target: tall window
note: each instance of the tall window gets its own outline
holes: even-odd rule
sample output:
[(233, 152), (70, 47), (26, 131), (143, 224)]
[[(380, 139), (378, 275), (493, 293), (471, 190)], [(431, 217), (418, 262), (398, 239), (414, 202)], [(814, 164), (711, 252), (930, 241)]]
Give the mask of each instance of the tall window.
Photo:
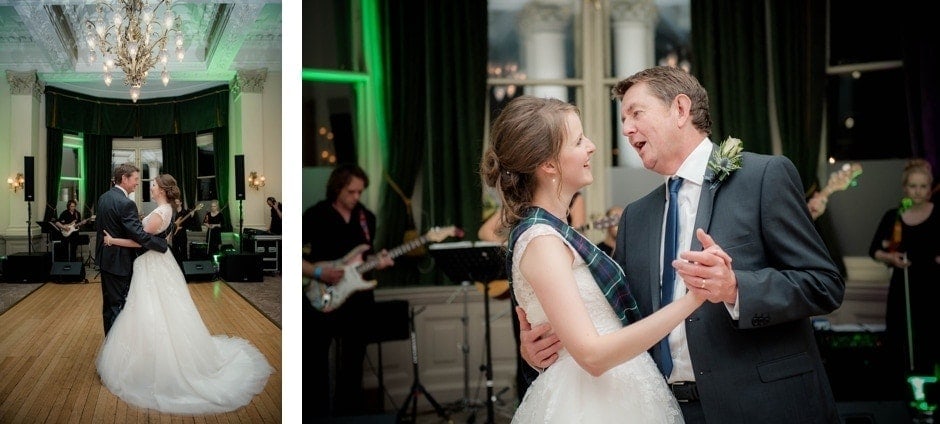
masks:
[[(597, 170), (607, 171), (617, 167), (642, 169), (642, 162), (620, 131), (619, 103), (610, 99), (610, 90), (617, 81), (650, 66), (667, 65), (682, 67), (688, 70), (691, 51), (689, 0), (606, 0), (559, 2), (547, 2), (535, 0), (502, 0), (489, 2), (489, 54), (487, 88), (487, 135), (489, 125), (509, 100), (522, 94), (558, 98), (576, 105), (581, 109), (584, 132), (598, 146), (594, 161)], [(595, 183), (586, 189), (589, 212), (606, 210), (611, 190), (606, 171), (595, 174)], [(484, 196), (484, 205), (492, 205), (497, 200), (488, 194)]]
[(115, 139), (113, 143), (112, 156), (112, 169), (123, 163), (132, 163), (140, 169), (140, 182), (133, 192), (129, 197), (136, 202), (141, 213), (145, 214), (155, 209), (156, 205), (150, 198), (150, 181), (160, 174), (160, 170), (163, 164), (163, 154), (160, 139)]
[[(69, 200), (75, 200), (79, 202), (78, 207), (83, 215), (90, 213), (90, 209), (81, 210), (86, 206), (81, 203), (83, 200), (81, 196), (85, 195), (84, 177), (83, 172), (84, 168), (83, 139), (81, 135), (71, 134), (64, 134), (63, 139), (61, 172), (59, 186), (59, 192), (55, 200), (56, 204), (56, 210), (60, 211), (64, 210)], [(86, 202), (91, 200), (85, 199)]]
[(196, 140), (197, 148), (197, 202), (217, 200), (218, 196), (216, 182), (215, 153), (214, 152), (213, 138), (211, 133), (198, 135)]

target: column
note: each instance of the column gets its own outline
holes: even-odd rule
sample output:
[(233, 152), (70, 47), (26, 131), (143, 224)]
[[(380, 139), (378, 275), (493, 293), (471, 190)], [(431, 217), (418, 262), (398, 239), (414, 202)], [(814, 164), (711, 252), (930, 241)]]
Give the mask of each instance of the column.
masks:
[[(655, 63), (655, 28), (657, 17), (657, 11), (653, 0), (613, 0), (611, 4), (611, 22), (614, 72), (616, 78), (624, 78), (649, 67)], [(618, 166), (642, 167), (642, 163), (622, 133), (622, 126), (618, 118), (616, 131), (618, 138)]]
[[(552, 4), (535, 1), (526, 5), (520, 13), (519, 31), (521, 40), (521, 56), (523, 63), (523, 70), (528, 75), (528, 79), (567, 79), (566, 64), (565, 28), (570, 24), (572, 17), (572, 12), (568, 4)], [(551, 97), (568, 101), (568, 89), (563, 86), (527, 86), (525, 89), (528, 94), (538, 97)]]
[[(269, 212), (266, 202), (267, 195), (264, 186), (257, 190), (252, 189), (247, 182), (248, 176), (253, 170), (268, 177), (264, 167), (265, 160), (264, 145), (268, 143), (280, 143), (280, 140), (264, 140), (263, 90), (267, 75), (267, 68), (251, 70), (238, 70), (231, 88), (233, 99), (232, 122), (237, 123), (231, 127), (231, 173), (233, 180), (231, 187), (234, 191), (234, 179), (239, 177), (234, 174), (234, 155), (244, 154), (244, 174), (241, 178), (245, 184), (245, 199), (240, 206), (237, 202), (231, 204), (233, 229), (238, 232), (239, 214), (238, 206), (242, 207), (243, 228), (267, 229)], [(229, 198), (236, 199), (233, 190)], [(281, 123), (271, 123), (277, 126)]]
[(40, 107), (44, 86), (37, 76), (36, 71), (17, 72), (8, 70), (5, 75), (10, 86), (11, 114), (9, 133), (10, 147), (7, 158), (10, 175), (3, 176), (2, 181), (18, 172), (24, 172), (24, 156), (34, 156), (33, 185), (35, 201), (26, 203), (24, 191), (21, 190), (10, 196), (11, 201), (7, 204), (9, 226), (3, 235), (7, 242), (7, 253), (27, 252), (29, 248), (26, 243), (26, 236), (31, 235), (33, 242), (33, 252), (39, 251), (36, 241), (40, 240), (42, 235), (37, 222), (41, 218), (45, 201), (45, 159), (40, 156)]

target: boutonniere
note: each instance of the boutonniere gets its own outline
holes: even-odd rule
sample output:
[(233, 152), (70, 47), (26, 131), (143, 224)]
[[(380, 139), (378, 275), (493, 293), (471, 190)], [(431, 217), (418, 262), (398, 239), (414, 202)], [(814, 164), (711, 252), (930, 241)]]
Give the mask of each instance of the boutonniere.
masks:
[(710, 172), (706, 175), (706, 179), (711, 182), (711, 189), (715, 188), (734, 171), (741, 168), (741, 164), (742, 158), (741, 153), (743, 149), (742, 140), (730, 136), (713, 151), (708, 163), (708, 169)]

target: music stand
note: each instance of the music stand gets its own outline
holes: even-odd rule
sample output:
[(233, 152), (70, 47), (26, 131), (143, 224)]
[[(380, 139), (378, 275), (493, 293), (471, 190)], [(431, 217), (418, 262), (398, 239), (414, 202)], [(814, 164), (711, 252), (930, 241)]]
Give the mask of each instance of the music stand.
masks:
[(506, 279), (505, 264), (505, 248), (501, 243), (485, 242), (458, 242), (454, 243), (437, 243), (429, 246), (429, 251), (442, 271), (453, 281), (480, 281), (484, 286), (484, 314), (486, 363), (482, 366), (485, 372), (487, 396), (486, 402), (487, 416), (486, 424), (493, 424), (495, 419), (494, 405), (490, 325), (489, 295), (489, 282), (493, 280)]

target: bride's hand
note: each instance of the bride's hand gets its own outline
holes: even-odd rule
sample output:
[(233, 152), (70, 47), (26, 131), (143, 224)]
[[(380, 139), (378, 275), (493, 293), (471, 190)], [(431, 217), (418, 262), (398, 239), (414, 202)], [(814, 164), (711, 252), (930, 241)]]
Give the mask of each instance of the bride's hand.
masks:
[(104, 236), (104, 244), (107, 246), (111, 246), (113, 241), (113, 237), (105, 230), (103, 230)]

